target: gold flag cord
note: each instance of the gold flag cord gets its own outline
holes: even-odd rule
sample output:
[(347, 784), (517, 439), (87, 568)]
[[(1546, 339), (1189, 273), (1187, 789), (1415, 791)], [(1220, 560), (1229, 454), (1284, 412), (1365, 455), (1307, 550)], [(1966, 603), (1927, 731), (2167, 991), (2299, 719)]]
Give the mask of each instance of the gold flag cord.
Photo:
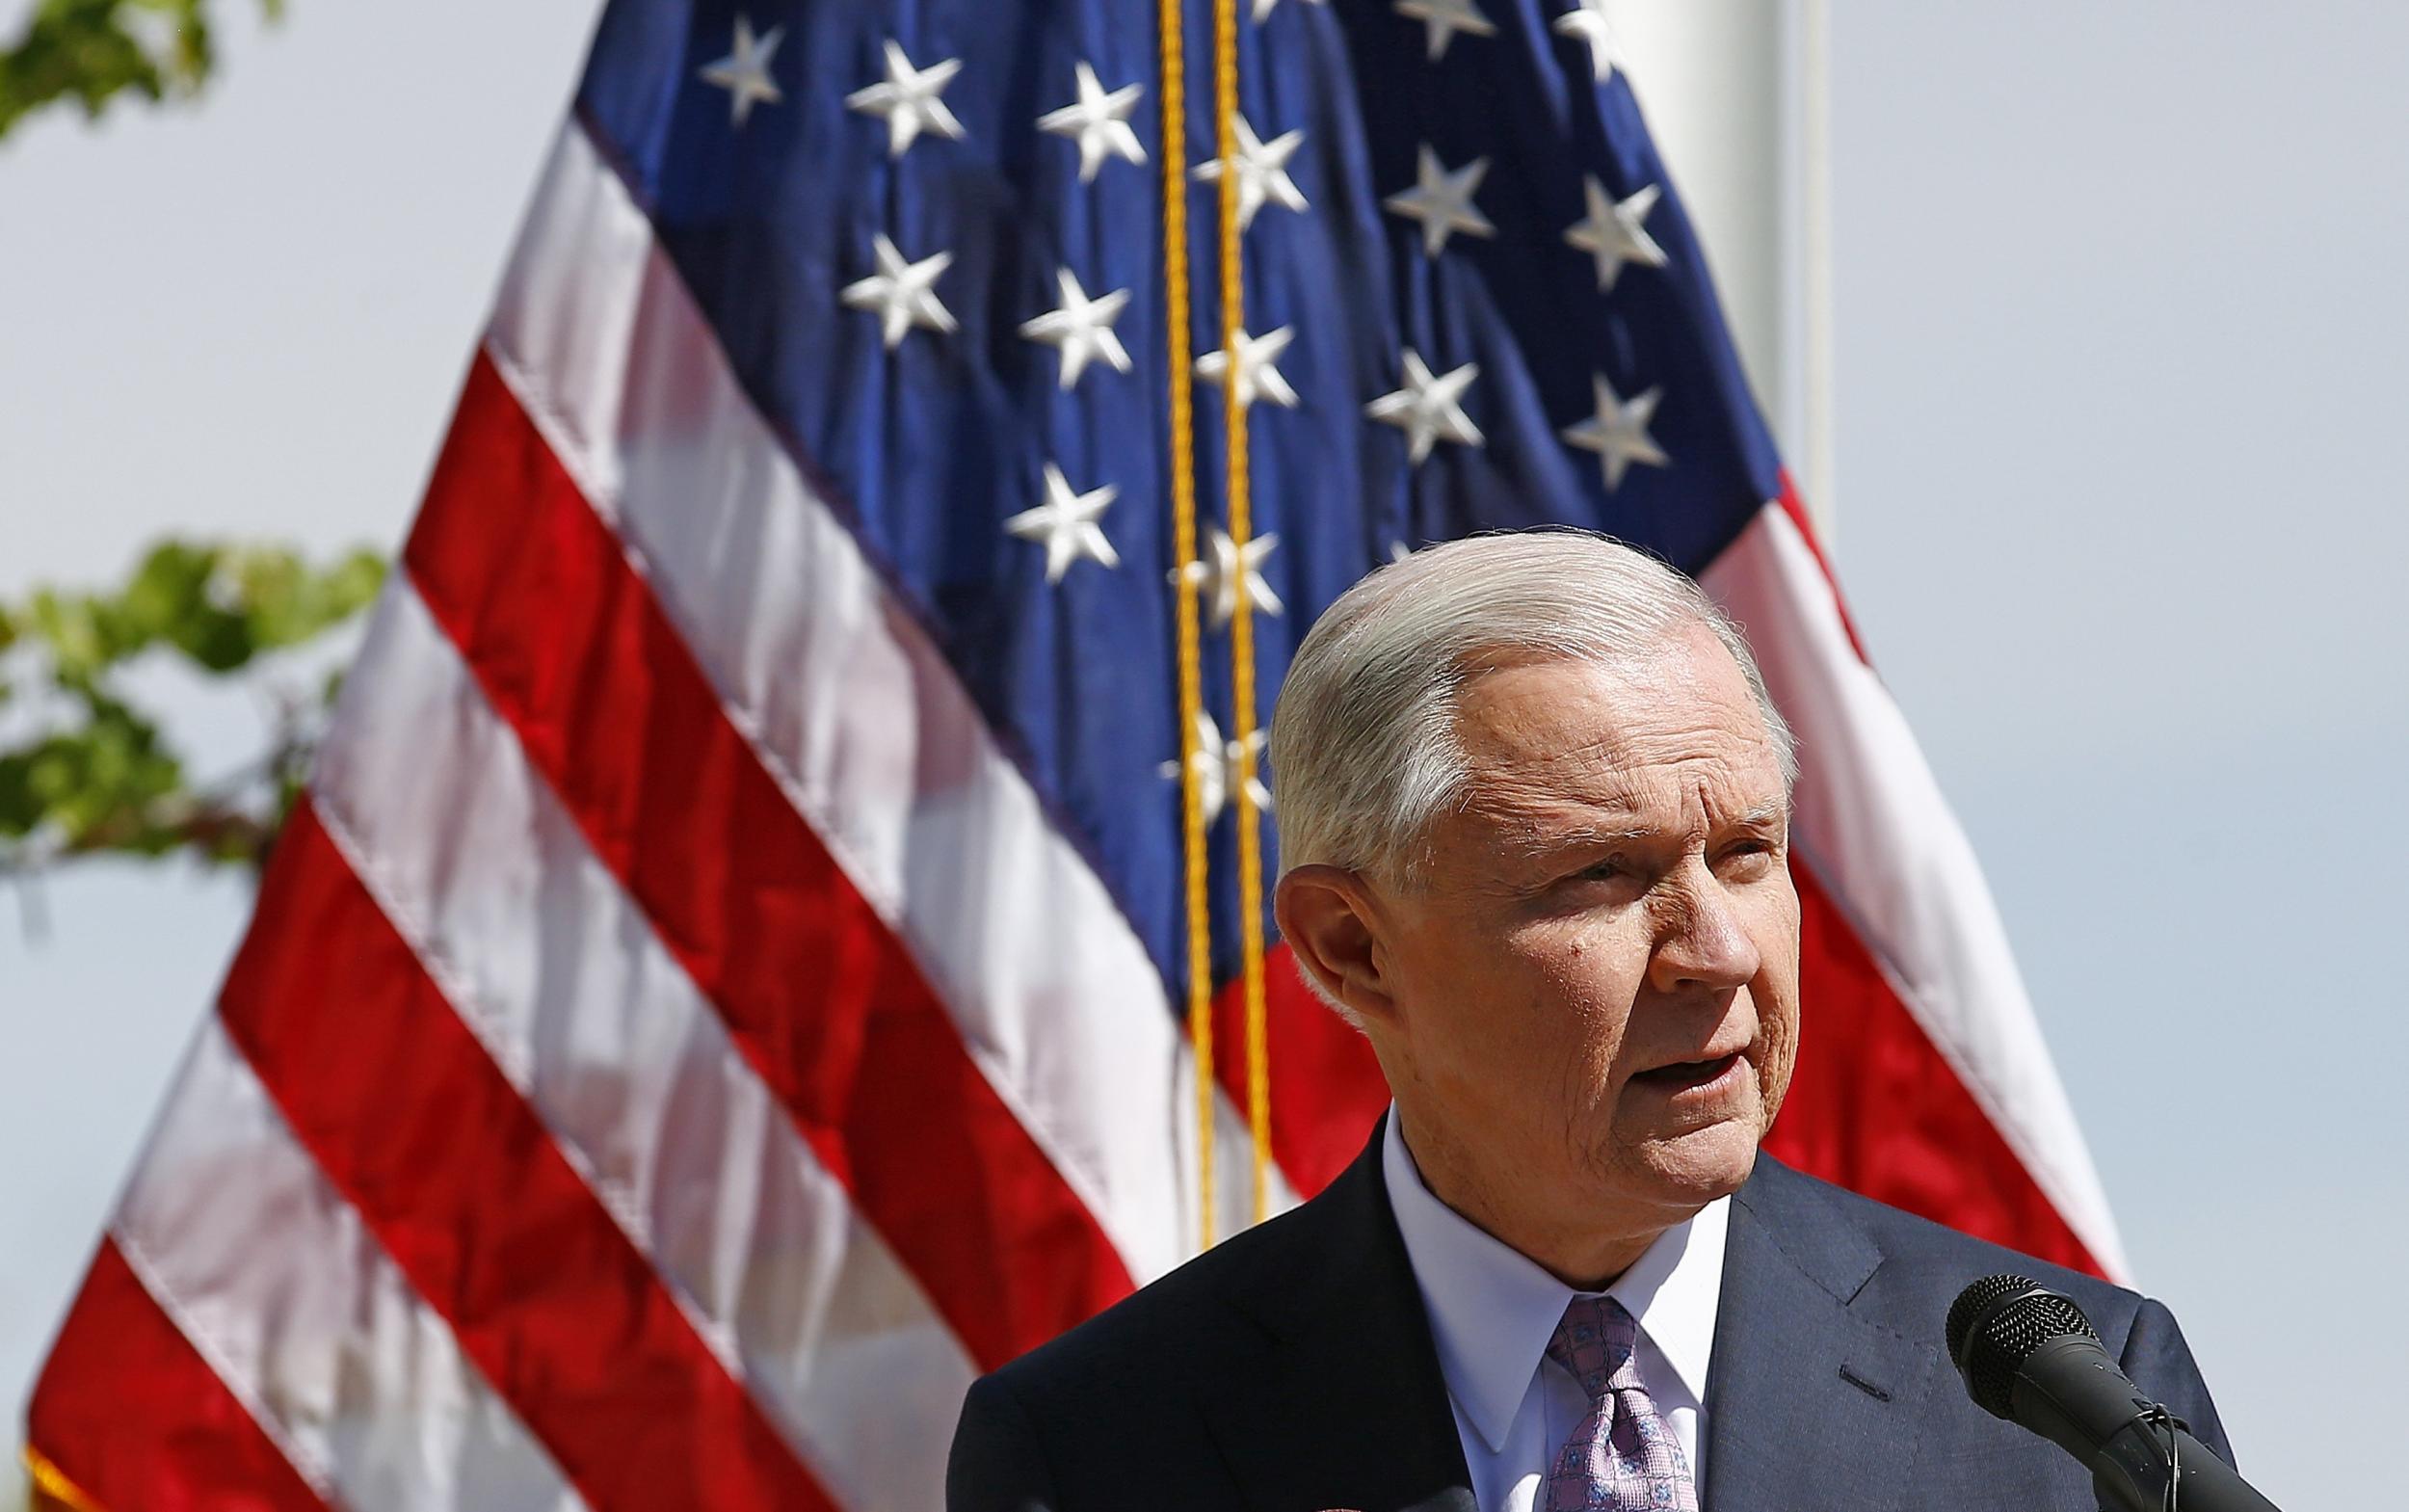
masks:
[(1242, 239), (1234, 120), (1238, 115), (1236, 0), (1215, 0), (1216, 150), (1225, 167), (1218, 179), (1220, 226), (1221, 350), (1227, 355), (1223, 385), (1229, 536), (1233, 544), (1230, 570), (1237, 580), (1222, 589), (1234, 595), (1231, 628), (1233, 693), (1231, 745), (1235, 759), (1228, 783), (1237, 828), (1239, 905), (1249, 1122), (1252, 1137), (1253, 1218), (1259, 1223), (1269, 1215), (1270, 1119), (1259, 809), (1253, 799), (1257, 771), (1253, 601), (1247, 586), (1246, 548), (1251, 539), (1251, 484), (1248, 423), (1239, 356), (1244, 311)]
[(100, 1505), (72, 1482), (59, 1468), (37, 1448), (28, 1444), (21, 1451), (22, 1462), (38, 1492), (52, 1502), (72, 1512), (102, 1512)]
[(1214, 1243), (1216, 1098), (1214, 1077), (1208, 880), (1201, 761), (1219, 755), (1203, 752), (1199, 728), (1203, 705), (1200, 611), (1193, 593), (1184, 586), (1184, 568), (1197, 554), (1190, 330), (1190, 279), (1187, 214), (1183, 21), (1181, 0), (1158, 0), (1162, 124), (1163, 230), (1173, 520), (1179, 712), (1179, 734), (1188, 957), (1188, 1024), (1193, 1047), (1198, 1126), (1200, 1248)]

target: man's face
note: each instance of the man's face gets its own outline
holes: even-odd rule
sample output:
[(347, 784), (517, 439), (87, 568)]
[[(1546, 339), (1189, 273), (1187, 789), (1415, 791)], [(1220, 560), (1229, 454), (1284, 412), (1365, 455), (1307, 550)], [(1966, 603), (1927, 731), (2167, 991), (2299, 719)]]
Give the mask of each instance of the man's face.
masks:
[(1628, 669), (1547, 659), (1485, 673), (1464, 692), (1458, 731), (1471, 774), (1465, 806), (1436, 822), (1421, 876), (1378, 891), (1383, 975), (1393, 1008), (1370, 1025), (1413, 1131), (1426, 1128), (1451, 1150), (1457, 1173), (1510, 1207), (1571, 1203), (1662, 1226), (1733, 1190), (1745, 1179), (1788, 1081), (1796, 1040), (1799, 908), (1787, 866), (1787, 798), (1776, 751), (1737, 665), (1706, 629)]

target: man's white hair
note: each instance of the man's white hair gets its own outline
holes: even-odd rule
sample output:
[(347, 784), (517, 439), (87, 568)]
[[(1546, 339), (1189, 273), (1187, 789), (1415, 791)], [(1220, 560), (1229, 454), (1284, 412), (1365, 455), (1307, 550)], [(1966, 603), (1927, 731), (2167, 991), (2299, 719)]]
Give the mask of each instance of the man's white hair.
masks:
[(1282, 868), (1322, 862), (1398, 881), (1411, 876), (1431, 821), (1462, 801), (1469, 771), (1455, 729), (1458, 699), (1463, 687), (1499, 663), (1542, 656), (1622, 666), (1650, 656), (1695, 625), (1707, 627), (1738, 663), (1774, 743), (1786, 783), (1795, 777), (1793, 742), (1739, 629), (1690, 579), (1645, 553), (1601, 534), (1554, 530), (1473, 537), (1423, 549), (1369, 574), (1346, 591), (1317, 621), (1291, 661), (1272, 722), (1269, 750)]

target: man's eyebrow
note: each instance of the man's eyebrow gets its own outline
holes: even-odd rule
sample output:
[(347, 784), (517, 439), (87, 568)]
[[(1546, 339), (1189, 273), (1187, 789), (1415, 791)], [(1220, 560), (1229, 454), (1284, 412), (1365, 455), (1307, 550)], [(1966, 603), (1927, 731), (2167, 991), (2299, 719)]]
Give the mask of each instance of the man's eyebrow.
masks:
[[(1577, 822), (1542, 829), (1531, 836), (1533, 850), (1554, 850), (1643, 841), (1660, 837), (1665, 832), (1657, 826)], [(1787, 821), (1787, 804), (1777, 799), (1757, 806), (1720, 828), (1761, 830), (1776, 827)]]
[(1645, 840), (1655, 837), (1662, 833), (1657, 827), (1641, 825), (1619, 827), (1609, 824), (1575, 823), (1557, 827), (1549, 827), (1537, 831), (1532, 837), (1535, 849), (1554, 849)]
[(1757, 806), (1731, 823), (1733, 828), (1766, 828), (1787, 820), (1788, 807), (1786, 801), (1775, 800)]

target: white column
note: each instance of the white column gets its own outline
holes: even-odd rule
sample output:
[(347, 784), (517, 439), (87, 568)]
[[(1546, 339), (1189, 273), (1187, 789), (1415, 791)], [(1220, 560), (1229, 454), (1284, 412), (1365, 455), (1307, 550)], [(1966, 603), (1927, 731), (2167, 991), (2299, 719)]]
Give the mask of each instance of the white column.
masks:
[(1835, 505), (1832, 449), (1830, 216), (1827, 80), (1829, 0), (1605, 0), (1632, 86), (1702, 240), (1747, 373), (1823, 538), (1831, 539)]

